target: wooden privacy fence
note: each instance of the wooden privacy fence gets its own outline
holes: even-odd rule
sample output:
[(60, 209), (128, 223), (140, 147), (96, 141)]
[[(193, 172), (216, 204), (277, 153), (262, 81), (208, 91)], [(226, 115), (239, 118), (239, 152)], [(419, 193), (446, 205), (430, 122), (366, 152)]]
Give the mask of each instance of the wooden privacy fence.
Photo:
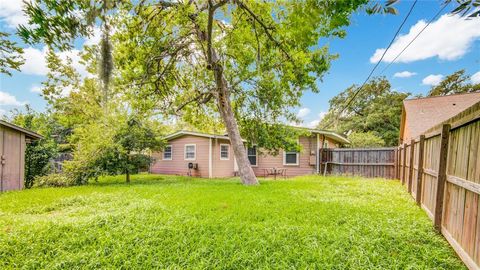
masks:
[(397, 152), (397, 159), (396, 174), (416, 201), (426, 212), (433, 221), (434, 225), (445, 237), (460, 257), (470, 269), (480, 269), (480, 146), (480, 102), (461, 113), (428, 131), (424, 135), (400, 146)]
[(396, 148), (330, 148), (328, 149), (320, 149), (320, 172), (324, 174), (351, 175), (370, 177), (395, 178), (395, 162)]

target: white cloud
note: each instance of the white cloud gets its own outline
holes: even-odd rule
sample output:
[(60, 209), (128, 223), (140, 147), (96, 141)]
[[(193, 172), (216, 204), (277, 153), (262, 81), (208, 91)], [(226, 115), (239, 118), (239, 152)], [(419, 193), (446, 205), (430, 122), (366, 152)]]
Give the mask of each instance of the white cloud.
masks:
[(422, 80), (422, 84), (426, 85), (430, 85), (433, 86), (437, 85), (442, 81), (443, 75), (439, 74), (436, 75), (432, 74), (430, 75), (429, 75)]
[(417, 74), (418, 73), (406, 71), (401, 71), (403, 72), (398, 72), (393, 75), (394, 77), (401, 78), (406, 78), (411, 77)]
[(45, 56), (46, 57), (47, 52), (47, 48), (45, 47), (41, 50), (36, 49), (32, 47), (24, 48), (24, 53), (25, 63), (21, 67), (21, 71), (26, 74), (37, 75), (46, 75), (48, 72)]
[(316, 128), (321, 121), (325, 116), (328, 113), (326, 112), (320, 112), (318, 115), (318, 119), (313, 120), (308, 123), (307, 124), (308, 127), (312, 128)]
[(33, 85), (30, 90), (30, 92), (34, 93), (38, 93), (41, 94), (42, 92), (42, 87), (37, 85)]
[[(472, 19), (465, 19), (458, 15), (453, 15), (445, 14), (436, 21), (430, 24), (425, 30), (404, 52), (396, 61), (406, 63), (425, 59), (433, 57), (437, 57), (442, 60), (455, 60), (460, 58), (467, 53), (474, 41), (480, 38), (480, 20), (476, 18)], [(392, 45), (384, 57), (382, 61), (389, 62), (393, 60), (403, 49), (423, 28), (428, 22), (421, 20), (410, 28), (409, 33), (399, 36)], [(376, 63), (386, 49), (382, 48), (376, 50), (370, 59), (370, 63)]]
[(24, 4), (22, 0), (2, 0), (0, 3), (0, 20), (4, 22), (8, 27), (14, 29), (20, 24), (28, 24), (28, 17), (23, 14), (23, 8)]
[[(26, 74), (45, 76), (48, 72), (48, 69), (46, 61), (47, 51), (47, 47), (45, 47), (41, 50), (31, 47), (27, 47), (24, 51), (25, 64), (21, 66), (21, 71)], [(80, 54), (79, 56), (80, 51), (76, 49), (72, 50), (58, 53), (61, 60), (65, 61), (68, 56), (72, 61), (72, 65), (82, 77), (86, 77), (88, 74), (84, 65), (80, 63), (81, 59)]]
[(13, 106), (21, 106), (25, 104), (27, 102), (21, 102), (16, 99), (16, 97), (6, 92), (0, 91), (0, 105)]
[(472, 83), (477, 84), (479, 84), (480, 82), (480, 71), (477, 72), (471, 76), (471, 79)]
[(297, 114), (298, 119), (299, 118), (303, 118), (309, 114), (310, 113), (310, 109), (308, 108), (301, 108)]

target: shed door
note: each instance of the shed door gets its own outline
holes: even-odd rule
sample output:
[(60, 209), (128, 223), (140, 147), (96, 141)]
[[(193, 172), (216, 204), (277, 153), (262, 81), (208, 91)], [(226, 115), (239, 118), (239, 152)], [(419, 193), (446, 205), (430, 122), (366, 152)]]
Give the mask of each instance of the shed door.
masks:
[(22, 141), (22, 134), (11, 129), (3, 128), (2, 132), (2, 137), (0, 142), (2, 150), (1, 161), (1, 169), (2, 191), (9, 190), (17, 190), (22, 188), (23, 184), (23, 165), (24, 163), (23, 158), (24, 144)]

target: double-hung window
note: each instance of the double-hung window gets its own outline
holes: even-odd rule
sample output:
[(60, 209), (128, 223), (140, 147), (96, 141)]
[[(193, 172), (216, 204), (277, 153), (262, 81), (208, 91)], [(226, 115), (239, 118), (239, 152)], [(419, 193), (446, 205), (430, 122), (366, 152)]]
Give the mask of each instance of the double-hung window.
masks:
[(166, 145), (163, 152), (163, 160), (172, 160), (172, 146), (170, 145)]
[(185, 147), (185, 154), (184, 156), (185, 160), (195, 160), (196, 158), (196, 145), (194, 144), (186, 144)]
[(257, 166), (257, 151), (256, 146), (252, 146), (247, 149), (247, 155), (251, 165), (253, 166)]
[(223, 160), (229, 160), (229, 151), (230, 145), (228, 144), (220, 144), (220, 159)]
[(295, 151), (284, 151), (283, 162), (284, 165), (299, 165), (299, 153)]

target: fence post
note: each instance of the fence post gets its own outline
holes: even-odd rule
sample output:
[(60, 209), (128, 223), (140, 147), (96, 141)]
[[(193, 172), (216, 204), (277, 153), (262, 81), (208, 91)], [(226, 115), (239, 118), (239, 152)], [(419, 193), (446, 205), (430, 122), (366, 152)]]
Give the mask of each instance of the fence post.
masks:
[(402, 185), (404, 185), (406, 180), (406, 149), (407, 145), (408, 144), (404, 143), (403, 154), (403, 160), (402, 173), (403, 171), (402, 176)]
[(403, 149), (402, 151), (402, 147), (400, 144), (399, 148), (398, 161), (399, 166), (398, 169), (398, 178), (401, 182), (401, 175), (402, 165), (401, 161), (402, 153)]
[(436, 229), (441, 232), (442, 217), (444, 197), (444, 193), (446, 178), (446, 173), (448, 150), (449, 136), (450, 128), (451, 128), (450, 124), (444, 124), (442, 127), (441, 139), (439, 159), (438, 175), (437, 182), (436, 201), (435, 205), (434, 218), (434, 224)]
[(409, 167), (408, 187), (408, 193), (410, 193), (411, 195), (412, 189), (413, 178), (414, 166), (414, 153), (415, 143), (415, 139), (412, 139), (411, 141), (410, 148)]
[(417, 175), (417, 180), (416, 178), (417, 183), (416, 198), (416, 204), (421, 205), (422, 188), (423, 182), (423, 169), (424, 149), (425, 135), (421, 135), (419, 140), (418, 161), (417, 168), (418, 166)]
[(400, 156), (401, 150), (400, 146), (398, 147), (397, 148), (396, 155), (395, 159), (396, 157), (396, 163), (397, 165), (395, 173), (396, 175), (396, 179), (400, 180)]

